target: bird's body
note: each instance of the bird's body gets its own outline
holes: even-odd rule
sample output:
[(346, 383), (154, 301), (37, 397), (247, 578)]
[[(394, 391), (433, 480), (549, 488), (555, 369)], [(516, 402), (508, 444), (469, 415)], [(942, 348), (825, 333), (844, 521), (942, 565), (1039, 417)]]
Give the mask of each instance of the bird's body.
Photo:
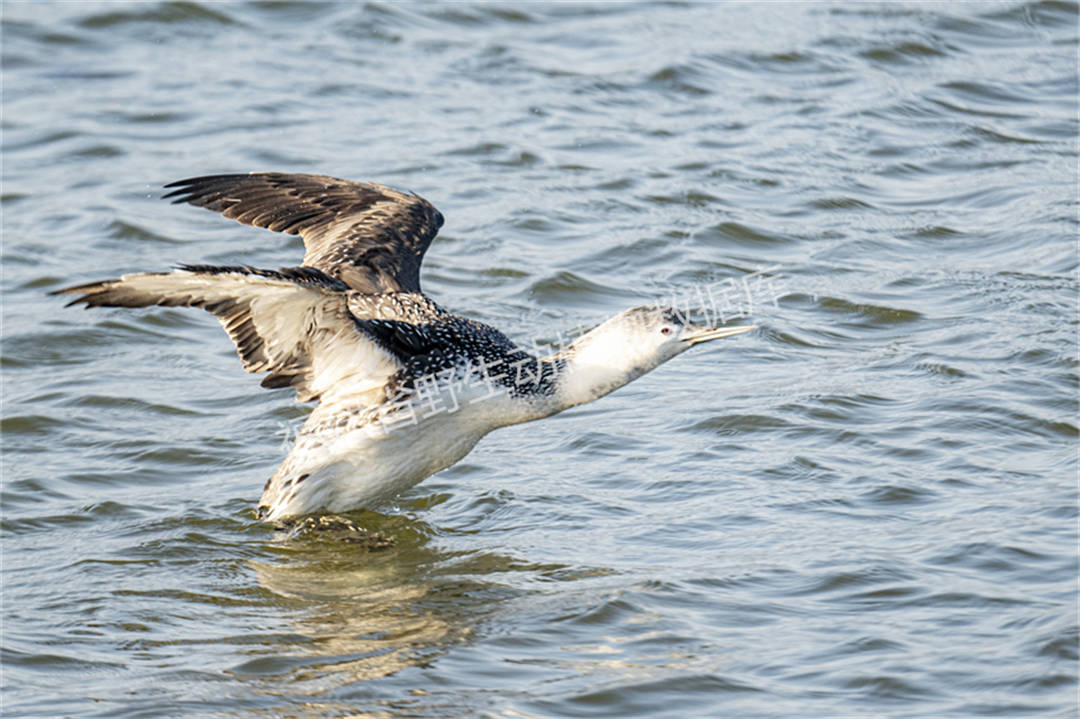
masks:
[(604, 395), (698, 343), (747, 331), (753, 327), (706, 329), (689, 323), (671, 308), (640, 307), (625, 311), (549, 357), (536, 357), (522, 350), (495, 328), (446, 312), (420, 291), (419, 272), (423, 256), (442, 223), (442, 216), (424, 199), (372, 183), (357, 183), (324, 176), (275, 173), (199, 177), (174, 183), (176, 200), (216, 210), (243, 223), (301, 235), (307, 248), (302, 266), (273, 271), (241, 266), (188, 265), (169, 273), (141, 273), (58, 291), (81, 295), (73, 301), (92, 306), (197, 306), (216, 315), (234, 342), (248, 372), (268, 372), (262, 383), (266, 387), (294, 387), (299, 401), (317, 401), (288, 456), (267, 483), (259, 507), (263, 518), (278, 519), (324, 510), (344, 511), (377, 505), (465, 456), (485, 434), (499, 427), (542, 418)]

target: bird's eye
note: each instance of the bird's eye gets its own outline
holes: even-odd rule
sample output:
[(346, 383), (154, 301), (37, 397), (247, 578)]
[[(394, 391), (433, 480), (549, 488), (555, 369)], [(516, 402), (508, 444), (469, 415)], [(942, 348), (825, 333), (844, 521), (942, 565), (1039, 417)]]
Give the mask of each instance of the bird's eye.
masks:
[(672, 328), (668, 327), (664, 327), (660, 330), (662, 334), (666, 335), (670, 334)]

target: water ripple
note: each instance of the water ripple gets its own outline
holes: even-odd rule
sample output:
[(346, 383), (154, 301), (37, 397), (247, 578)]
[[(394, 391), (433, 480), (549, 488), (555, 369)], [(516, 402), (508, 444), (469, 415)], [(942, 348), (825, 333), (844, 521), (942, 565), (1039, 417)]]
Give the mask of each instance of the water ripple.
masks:
[[(1073, 716), (1076, 712), (1077, 329), (1077, 3), (1043, 0), (982, 4), (568, 4), (153, 3), (6, 3), (4, 10), (3, 485), (5, 710), (19, 716), (642, 716)], [(547, 346), (628, 306), (673, 298), (716, 321), (758, 323), (755, 334), (693, 350), (596, 405), (490, 435), (469, 458), (356, 521), (397, 541), (381, 552), (280, 532), (254, 519), (251, 506), (307, 411), (244, 374), (213, 318), (179, 309), (77, 313), (45, 293), (68, 284), (197, 261), (277, 267), (298, 262), (301, 243), (158, 201), (160, 184), (193, 174), (264, 169), (307, 171), (386, 182), (428, 196), (448, 219), (426, 262), (424, 286), (443, 305), (503, 327), (520, 344)], [(748, 296), (742, 281), (767, 268), (770, 295)]]

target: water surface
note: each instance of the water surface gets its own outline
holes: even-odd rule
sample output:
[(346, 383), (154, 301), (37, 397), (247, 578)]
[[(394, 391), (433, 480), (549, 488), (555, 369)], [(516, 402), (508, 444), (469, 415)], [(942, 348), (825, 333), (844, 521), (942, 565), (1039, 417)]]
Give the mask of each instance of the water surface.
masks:
[[(3, 12), (3, 713), (20, 717), (281, 716), (304, 717), (1075, 717), (1077, 710), (1077, 6), (1074, 2), (605, 4), (6, 3)], [(375, 554), (325, 539), (291, 539), (254, 520), (251, 509), (308, 409), (246, 374), (213, 317), (186, 309), (66, 311), (50, 289), (189, 261), (278, 267), (299, 262), (300, 242), (160, 201), (161, 184), (192, 175), (252, 170), (308, 171), (383, 182), (424, 194), (448, 219), (425, 264), (424, 288), (446, 307), (497, 325), (522, 344), (550, 342), (632, 305), (668, 297), (763, 329), (692, 351), (595, 405), (490, 435), (467, 459), (361, 519), (398, 543)], [(724, 292), (765, 275), (754, 296)]]

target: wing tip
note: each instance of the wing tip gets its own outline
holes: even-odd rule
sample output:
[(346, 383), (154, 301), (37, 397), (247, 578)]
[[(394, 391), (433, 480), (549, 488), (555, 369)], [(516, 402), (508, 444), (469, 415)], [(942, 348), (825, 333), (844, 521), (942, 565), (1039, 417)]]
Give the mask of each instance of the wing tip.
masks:
[(77, 294), (81, 294), (81, 296), (76, 297), (65, 304), (64, 308), (71, 307), (80, 303), (85, 303), (85, 310), (93, 306), (93, 300), (94, 296), (109, 289), (107, 286), (116, 280), (106, 280), (67, 287), (51, 291), (47, 293), (50, 296), (57, 296)]
[(213, 185), (221, 183), (232, 183), (258, 175), (272, 175), (281, 173), (263, 172), (252, 172), (248, 173), (225, 173), (190, 177), (170, 182), (161, 187), (172, 190), (162, 196), (162, 199), (177, 198), (172, 200), (172, 204), (190, 203), (201, 195), (211, 190)]

